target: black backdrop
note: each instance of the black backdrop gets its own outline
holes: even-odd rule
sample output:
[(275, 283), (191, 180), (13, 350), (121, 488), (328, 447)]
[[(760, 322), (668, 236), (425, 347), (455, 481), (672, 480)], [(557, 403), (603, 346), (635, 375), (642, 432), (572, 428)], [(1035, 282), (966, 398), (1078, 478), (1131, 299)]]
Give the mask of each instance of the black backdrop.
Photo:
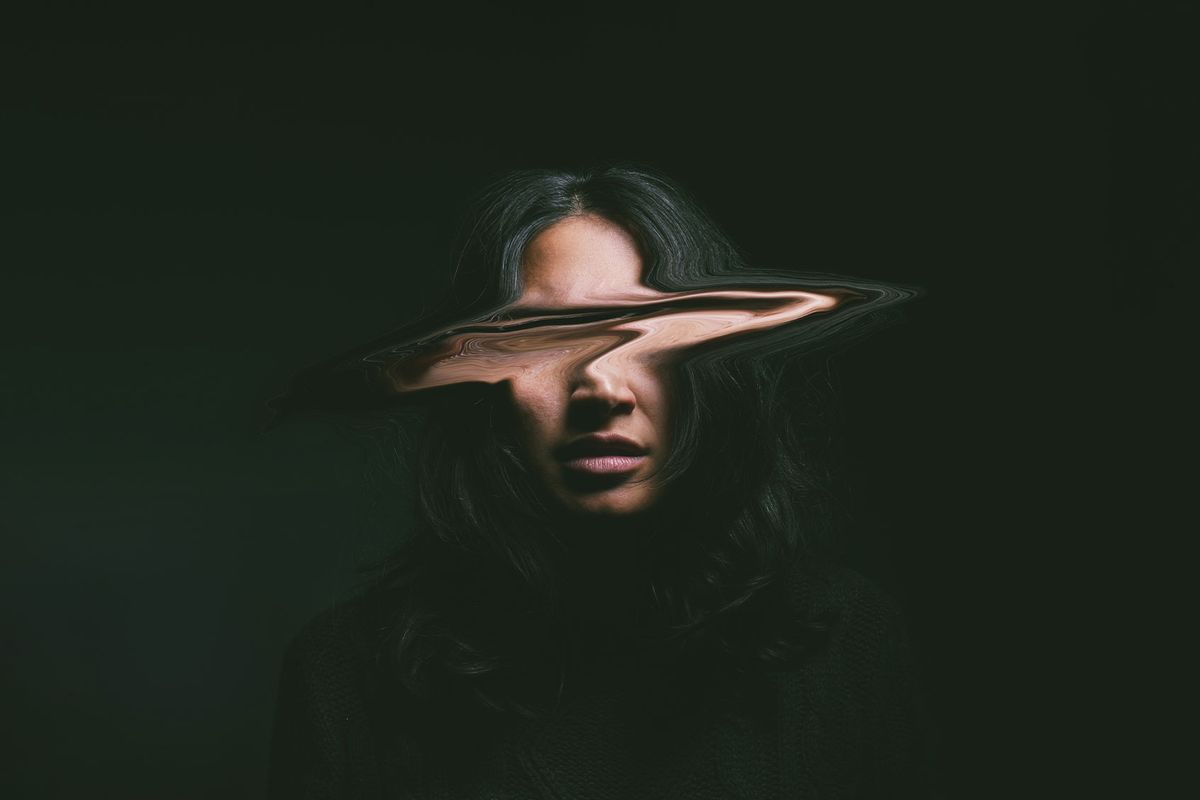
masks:
[(1162, 509), (1181, 481), (1158, 468), (1171, 449), (1178, 367), (1166, 346), (1182, 332), (1184, 266), (1195, 263), (1197, 14), (1190, 5), (968, 10), (950, 3), (777, 12), (745, 3), (646, 7), (626, 2), (575, 5), (458, 4), (433, 10), (298, 12), (64, 9), (53, 20), (5, 25), (2, 438), (4, 680), (8, 796), (251, 797), (261, 794), (278, 659), (289, 634), (353, 584), (355, 564), (385, 546), (404, 510), (370, 477), (371, 455), (324, 424), (299, 422), (260, 436), (259, 407), (298, 368), (389, 329), (437, 299), (461, 199), (498, 169), (622, 158), (656, 165), (688, 187), (757, 264), (829, 271), (924, 287), (903, 322), (855, 346), (837, 359), (849, 558), (902, 601), (919, 647), (950, 796), (1060, 796), (1079, 784), (1152, 788), (1177, 747), (1152, 735), (1176, 650), (1163, 609), (1177, 602), (1182, 571), (1170, 550), (1181, 531)]

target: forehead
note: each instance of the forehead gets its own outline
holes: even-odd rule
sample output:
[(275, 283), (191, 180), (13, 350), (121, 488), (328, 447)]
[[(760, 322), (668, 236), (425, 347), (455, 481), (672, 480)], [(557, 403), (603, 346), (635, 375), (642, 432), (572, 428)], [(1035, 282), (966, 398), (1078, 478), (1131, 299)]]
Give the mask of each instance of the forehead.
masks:
[(646, 299), (661, 294), (644, 285), (644, 263), (633, 237), (621, 226), (596, 215), (577, 215), (559, 221), (536, 236), (527, 246), (522, 263), (522, 294), (515, 305), (548, 308), (614, 304), (626, 300)]

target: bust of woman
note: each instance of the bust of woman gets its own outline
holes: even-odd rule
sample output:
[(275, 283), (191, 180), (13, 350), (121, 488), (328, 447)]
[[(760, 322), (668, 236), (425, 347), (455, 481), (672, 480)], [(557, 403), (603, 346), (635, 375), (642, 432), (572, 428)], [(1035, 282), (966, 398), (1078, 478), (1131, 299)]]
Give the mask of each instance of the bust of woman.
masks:
[(584, 174), (528, 170), (504, 177), (481, 196), (464, 229), (447, 310), (406, 333), (369, 346), (299, 380), (291, 396), (297, 406), (332, 374), (365, 369), (367, 386), (422, 409), (421, 443), (416, 453), (417, 524), (360, 595), (317, 617), (290, 645), (283, 667), (271, 765), (272, 797), (484, 798), (929, 797), (915, 683), (898, 612), (868, 581), (824, 562), (816, 545), (824, 525), (819, 480), (798, 432), (804, 423), (785, 394), (783, 350), (837, 331), (854, 299), (869, 306), (868, 288), (764, 285), (695, 204), (665, 178), (641, 169), (612, 168)]

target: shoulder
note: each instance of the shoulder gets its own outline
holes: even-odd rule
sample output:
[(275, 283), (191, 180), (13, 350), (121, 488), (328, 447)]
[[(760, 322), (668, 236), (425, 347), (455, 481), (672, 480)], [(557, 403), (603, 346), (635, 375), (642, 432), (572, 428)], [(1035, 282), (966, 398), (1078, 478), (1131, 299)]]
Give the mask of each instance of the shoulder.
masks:
[(311, 619), (290, 641), (282, 660), (271, 748), (270, 797), (284, 797), (317, 795), (343, 797), (344, 787), (363, 780), (375, 771), (375, 746), (372, 714), (379, 701), (379, 684), (372, 626), (373, 613), (362, 597), (332, 606)]
[(900, 607), (893, 597), (874, 581), (854, 570), (843, 566), (824, 563), (811, 564), (799, 562), (790, 570), (787, 580), (788, 590), (793, 607), (805, 617), (824, 622), (835, 628), (841, 623), (854, 623), (854, 629), (868, 636), (873, 631), (893, 628), (902, 618)]
[(808, 671), (814, 682), (814, 688), (823, 687), (840, 696), (877, 697), (882, 693), (900, 699), (916, 692), (916, 667), (904, 614), (895, 599), (874, 581), (851, 569), (838, 567), (809, 570), (793, 579), (793, 595), (806, 617), (826, 630), (824, 644), (810, 661)]
[(933, 732), (925, 710), (918, 668), (901, 608), (894, 598), (873, 581), (850, 569), (831, 569), (806, 576), (799, 590), (808, 597), (807, 610), (813, 618), (828, 621), (828, 636), (824, 647), (799, 670), (784, 679), (785, 706), (797, 726), (820, 729), (822, 737), (800, 737), (796, 746), (805, 752), (809, 763), (823, 765), (827, 781), (854, 783), (868, 797), (931, 797), (933, 777)]
[(313, 617), (294, 635), (287, 646), (283, 661), (285, 671), (312, 682), (325, 683), (343, 682), (351, 676), (347, 673), (356, 672), (375, 661), (374, 613), (366, 597), (361, 596), (331, 606)]
[(338, 648), (362, 644), (369, 634), (379, 613), (378, 604), (370, 593), (361, 593), (350, 598), (339, 601), (327, 607), (309, 619), (294, 635), (289, 645), (291, 649), (315, 654)]
[(876, 583), (858, 572), (844, 567), (824, 569), (810, 576), (810, 608), (813, 615), (828, 617), (833, 621), (834, 634), (846, 644), (880, 641), (902, 635), (904, 627), (904, 616), (897, 601)]
[(372, 674), (378, 663), (377, 646), (372, 635), (371, 613), (362, 598), (339, 603), (314, 616), (293, 636), (285, 650), (280, 671), (279, 700), (280, 712), (305, 717), (309, 723), (324, 729), (338, 728), (347, 720), (362, 713), (374, 681)]

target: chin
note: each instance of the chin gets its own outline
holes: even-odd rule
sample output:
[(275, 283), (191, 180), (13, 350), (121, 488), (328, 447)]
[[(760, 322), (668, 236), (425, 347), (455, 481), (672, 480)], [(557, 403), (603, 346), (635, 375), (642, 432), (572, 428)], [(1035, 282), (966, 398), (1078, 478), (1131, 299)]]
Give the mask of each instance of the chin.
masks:
[(573, 494), (563, 498), (568, 508), (579, 513), (596, 517), (619, 518), (632, 517), (647, 511), (654, 505), (654, 495), (643, 489), (620, 488), (582, 495)]

